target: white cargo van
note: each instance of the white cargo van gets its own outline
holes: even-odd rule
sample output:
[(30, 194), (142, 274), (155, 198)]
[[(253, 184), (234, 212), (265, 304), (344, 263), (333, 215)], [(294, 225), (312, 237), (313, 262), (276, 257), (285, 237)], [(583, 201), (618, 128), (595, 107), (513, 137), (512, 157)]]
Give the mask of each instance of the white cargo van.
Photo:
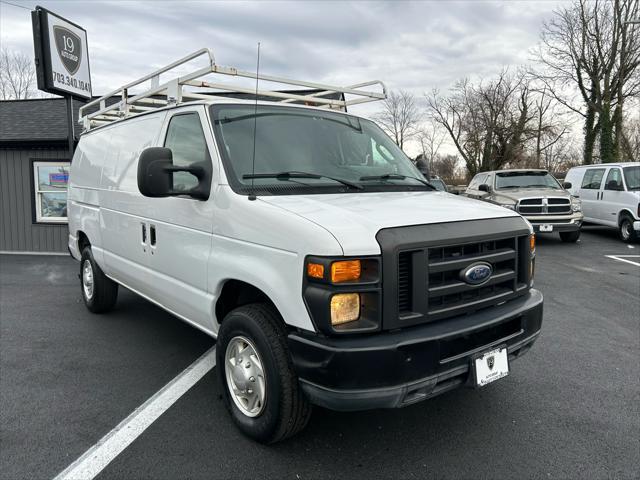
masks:
[[(217, 339), (217, 373), (228, 410), (241, 431), (266, 444), (291, 436), (305, 426), (313, 404), (339, 410), (402, 407), (463, 385), (479, 388), (510, 373), (510, 362), (528, 350), (541, 333), (543, 295), (533, 288), (535, 241), (531, 225), (515, 212), (493, 205), (433, 190), (402, 151), (373, 122), (345, 112), (347, 106), (384, 97), (384, 87), (378, 81), (344, 88), (259, 75), (260, 80), (278, 81), (284, 85), (316, 89), (315, 94), (256, 89), (259, 98), (270, 97), (273, 101), (250, 101), (210, 94), (219, 84), (201, 79), (203, 75), (223, 74), (256, 78), (254, 74), (216, 65), (210, 52), (204, 49), (92, 103), (82, 110), (85, 129), (72, 161), (69, 194), (69, 250), (80, 263), (82, 296), (90, 312), (106, 312), (115, 306), (119, 286), (126, 287)], [(192, 74), (160, 84), (159, 74), (203, 54), (211, 63)], [(132, 97), (128, 92), (148, 80), (151, 89)], [(247, 93), (248, 89), (225, 84), (226, 92)], [(383, 92), (365, 91), (362, 86), (380, 84)], [(123, 99), (109, 106), (113, 95)]]
[(625, 243), (640, 239), (640, 162), (616, 163), (586, 165), (570, 168), (564, 180), (572, 185), (569, 189), (572, 194), (580, 198), (584, 215), (584, 221), (612, 227), (618, 230), (620, 237)]

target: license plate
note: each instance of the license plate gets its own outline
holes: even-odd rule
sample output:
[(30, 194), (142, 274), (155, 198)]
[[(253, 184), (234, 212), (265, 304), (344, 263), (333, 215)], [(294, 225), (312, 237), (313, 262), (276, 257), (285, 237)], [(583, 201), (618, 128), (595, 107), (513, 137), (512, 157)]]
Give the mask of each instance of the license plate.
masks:
[(508, 375), (509, 371), (507, 347), (501, 347), (485, 353), (475, 359), (474, 362), (476, 385), (480, 387), (495, 381)]
[(544, 224), (539, 226), (539, 228), (541, 232), (552, 232), (553, 230), (553, 225), (548, 224)]

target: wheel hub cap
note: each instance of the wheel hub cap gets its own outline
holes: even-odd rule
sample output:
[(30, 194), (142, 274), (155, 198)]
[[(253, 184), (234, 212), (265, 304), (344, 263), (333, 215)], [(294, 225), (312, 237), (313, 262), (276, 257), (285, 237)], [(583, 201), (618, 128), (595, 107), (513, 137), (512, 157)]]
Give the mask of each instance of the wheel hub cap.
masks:
[(225, 357), (225, 373), (228, 387), (234, 403), (243, 414), (249, 417), (256, 417), (262, 412), (265, 404), (266, 392), (265, 376), (262, 362), (253, 344), (245, 337), (237, 336), (232, 339), (227, 346)]
[(94, 289), (94, 281), (93, 272), (91, 264), (89, 260), (85, 260), (83, 265), (82, 274), (82, 283), (84, 294), (87, 299), (91, 299), (93, 295)]

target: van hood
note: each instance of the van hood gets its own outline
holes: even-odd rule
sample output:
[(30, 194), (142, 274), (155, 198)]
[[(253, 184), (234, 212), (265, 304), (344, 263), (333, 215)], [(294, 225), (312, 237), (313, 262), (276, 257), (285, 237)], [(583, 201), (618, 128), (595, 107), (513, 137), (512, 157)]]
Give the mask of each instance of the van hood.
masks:
[(273, 196), (260, 196), (260, 200), (286, 210), (321, 226), (331, 233), (340, 244), (345, 255), (359, 255), (380, 254), (380, 247), (375, 238), (378, 231), (384, 228), (495, 218), (519, 216), (518, 214), (503, 207), (480, 201), (443, 192), (423, 191), (419, 192), (379, 192), (344, 194), (328, 194)]

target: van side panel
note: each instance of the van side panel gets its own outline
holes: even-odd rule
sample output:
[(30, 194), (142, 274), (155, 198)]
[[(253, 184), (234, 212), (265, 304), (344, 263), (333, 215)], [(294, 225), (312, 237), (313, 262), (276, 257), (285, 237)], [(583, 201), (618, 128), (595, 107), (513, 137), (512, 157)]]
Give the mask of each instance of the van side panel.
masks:
[[(100, 193), (100, 210), (105, 264), (103, 268), (107, 274), (116, 280), (146, 295), (150, 295), (152, 290), (149, 284), (148, 223), (146, 218), (149, 212), (149, 199), (141, 195), (137, 186), (137, 167), (139, 155), (145, 148), (156, 145), (165, 112), (127, 121), (109, 128), (110, 136), (108, 144), (102, 143), (106, 150)], [(143, 227), (146, 231), (146, 238), (143, 238)]]
[(70, 238), (69, 243), (69, 248), (75, 259), (80, 259), (81, 253), (78, 248), (78, 232), (83, 232), (88, 238), (91, 244), (95, 259), (100, 265), (104, 265), (99, 207), (100, 203), (99, 193), (100, 183), (106, 150), (105, 146), (108, 142), (109, 132), (105, 131), (100, 131), (82, 137), (75, 152), (71, 166), (68, 196), (69, 205), (68, 209)]

